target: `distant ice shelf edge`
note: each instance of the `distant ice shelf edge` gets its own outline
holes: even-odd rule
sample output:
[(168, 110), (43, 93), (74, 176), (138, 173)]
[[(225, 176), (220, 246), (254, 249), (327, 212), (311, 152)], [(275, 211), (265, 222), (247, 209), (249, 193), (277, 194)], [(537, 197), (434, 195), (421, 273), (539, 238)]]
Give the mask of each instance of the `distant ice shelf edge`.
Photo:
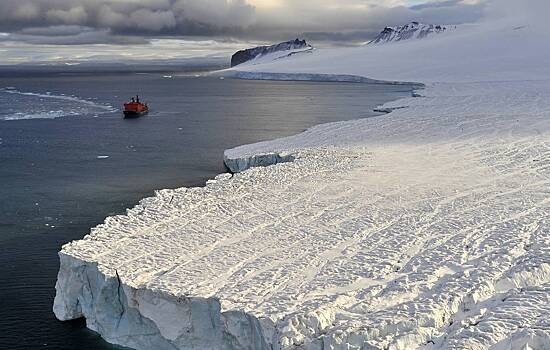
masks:
[[(356, 75), (299, 73), (267, 73), (259, 72), (231, 71), (222, 73), (224, 77), (249, 80), (297, 81), (358, 83), (369, 84), (402, 85), (411, 86), (411, 93), (413, 97), (418, 95), (414, 93), (415, 90), (422, 89), (425, 85), (415, 82), (410, 82), (388, 81), (378, 80)], [(258, 153), (254, 152), (241, 156), (240, 151), (234, 152), (242, 147), (237, 147), (234, 149), (224, 151), (224, 162), (228, 169), (233, 173), (241, 172), (253, 167), (274, 165), (295, 160), (294, 152), (288, 150), (286, 151), (263, 153)], [(374, 112), (389, 113), (396, 108), (389, 108), (378, 107)], [(400, 109), (405, 107), (396, 107)]]
[(393, 85), (411, 85), (420, 88), (424, 86), (422, 83), (401, 81), (390, 81), (373, 79), (357, 75), (341, 74), (304, 73), (283, 73), (261, 72), (240, 71), (234, 70), (227, 70), (215, 72), (212, 74), (228, 78), (233, 78), (247, 80), (262, 80), (285, 81), (300, 81), (323, 82), (357, 83)]

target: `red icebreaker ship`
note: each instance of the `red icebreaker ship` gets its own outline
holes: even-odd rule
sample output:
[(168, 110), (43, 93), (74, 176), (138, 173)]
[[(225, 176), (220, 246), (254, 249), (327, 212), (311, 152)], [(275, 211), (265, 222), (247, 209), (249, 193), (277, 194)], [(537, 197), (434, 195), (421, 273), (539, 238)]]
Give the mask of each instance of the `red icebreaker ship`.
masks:
[(125, 118), (136, 118), (141, 116), (147, 114), (149, 110), (147, 104), (145, 103), (141, 103), (139, 97), (139, 96), (134, 97), (136, 98), (132, 97), (131, 102), (128, 102), (124, 104), (124, 108), (123, 112)]

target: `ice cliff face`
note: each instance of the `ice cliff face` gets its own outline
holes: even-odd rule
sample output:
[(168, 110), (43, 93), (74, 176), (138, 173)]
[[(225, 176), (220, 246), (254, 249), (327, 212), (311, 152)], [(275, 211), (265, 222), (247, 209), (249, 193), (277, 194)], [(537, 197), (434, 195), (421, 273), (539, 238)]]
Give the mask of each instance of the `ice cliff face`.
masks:
[(424, 24), (417, 22), (412, 22), (403, 26), (391, 27), (387, 27), (375, 38), (368, 44), (379, 44), (414, 39), (422, 39), (434, 34), (439, 34), (448, 30), (450, 28), (440, 25)]
[(224, 162), (227, 167), (230, 171), (234, 173), (241, 172), (253, 167), (263, 166), (267, 166), (287, 162), (291, 162), (296, 158), (289, 152), (283, 152), (285, 151), (279, 153), (273, 152), (262, 154), (257, 154), (246, 156), (240, 155), (236, 157), (231, 157), (229, 152), (225, 152), (224, 157)]
[(295, 40), (285, 42), (270, 46), (262, 46), (254, 48), (239, 51), (232, 56), (231, 61), (231, 67), (233, 67), (252, 60), (263, 56), (279, 52), (287, 52), (290, 54), (295, 50), (302, 50), (311, 49), (311, 46), (304, 40), (295, 39)]
[(85, 317), (88, 328), (99, 333), (108, 342), (142, 350), (175, 350), (267, 350), (272, 348), (266, 341), (270, 336), (265, 334), (257, 318), (238, 310), (222, 312), (219, 300), (214, 298), (176, 296), (162, 291), (133, 287), (123, 284), (116, 270), (103, 271), (94, 263), (88, 263), (74, 258), (61, 252), (59, 256), (61, 265), (56, 286), (57, 291), (53, 310), (58, 320), (68, 320)]

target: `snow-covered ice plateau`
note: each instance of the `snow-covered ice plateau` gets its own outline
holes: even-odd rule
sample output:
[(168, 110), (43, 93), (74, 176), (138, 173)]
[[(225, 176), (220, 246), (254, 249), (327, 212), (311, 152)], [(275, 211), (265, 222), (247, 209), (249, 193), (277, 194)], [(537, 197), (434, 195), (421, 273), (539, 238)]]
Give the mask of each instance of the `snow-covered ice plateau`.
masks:
[[(318, 50), (306, 56), (294, 56), (263, 65), (249, 66), (251, 73), (353, 74), (368, 78), (421, 82), (427, 84), (416, 96), (384, 105), (394, 111), (381, 117), (320, 125), (293, 137), (243, 146), (225, 152), (226, 163), (237, 173), (219, 175), (204, 187), (161, 190), (121, 216), (110, 217), (81, 240), (66, 244), (61, 251), (54, 311), (60, 321), (85, 317), (89, 328), (99, 332), (107, 341), (139, 349), (246, 349), (301, 350), (422, 349), (550, 349), (550, 73), (544, 57), (550, 57), (550, 40), (533, 27), (499, 23), (465, 28), (421, 40), (351, 49), (344, 54)], [(462, 49), (463, 54), (455, 58), (447, 51)], [(389, 51), (395, 53), (376, 65), (375, 57), (386, 57)], [(424, 54), (425, 64), (418, 64), (415, 54)], [(493, 49), (494, 56), (485, 56), (485, 50)], [(538, 50), (525, 50), (536, 42)], [(522, 54), (508, 49), (512, 43)], [(441, 55), (448, 55), (448, 60), (440, 63)]]

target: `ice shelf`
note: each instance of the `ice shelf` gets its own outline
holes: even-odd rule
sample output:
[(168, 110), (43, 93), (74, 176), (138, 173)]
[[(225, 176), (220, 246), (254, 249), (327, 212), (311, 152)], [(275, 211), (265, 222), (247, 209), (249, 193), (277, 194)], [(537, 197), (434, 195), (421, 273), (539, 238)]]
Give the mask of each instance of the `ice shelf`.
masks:
[[(355, 74), (378, 79), (385, 73), (388, 79), (425, 82), (427, 87), (415, 96), (382, 106), (393, 112), (380, 117), (321, 125), (296, 136), (232, 149), (225, 152), (225, 161), (236, 174), (222, 174), (202, 187), (159, 191), (122, 216), (111, 217), (85, 237), (62, 247), (54, 310), (60, 321), (85, 317), (88, 326), (108, 341), (138, 349), (326, 350), (401, 349), (550, 349), (550, 76), (544, 58), (550, 47), (548, 37), (528, 36), (536, 27), (502, 26), (496, 30), (480, 33), (471, 28), (419, 41), (420, 52), (407, 43), (377, 48), (366, 58), (357, 54), (338, 66), (337, 53), (288, 58), (287, 71), (334, 74)], [(253, 66), (254, 74), (280, 71), (283, 64), (279, 60), (272, 66)], [(430, 57), (432, 65), (403, 65), (416, 60), (415, 51)], [(438, 61), (443, 56), (463, 51), (452, 60)], [(385, 56), (378, 69), (369, 59)], [(535, 42), (539, 50), (520, 52)], [(490, 47), (493, 61), (483, 54)]]
[(550, 81), (507, 83), (440, 84), (427, 86), (422, 98), (409, 98), (389, 105), (408, 105), (383, 117), (317, 126), (302, 135), (227, 151), (226, 156), (275, 153), (290, 146), (295, 161), (218, 176), (205, 187), (160, 191), (123, 215), (109, 218), (82, 240), (66, 244), (60, 253), (61, 263), (54, 310), (60, 320), (86, 317), (88, 327), (100, 333), (107, 341), (139, 349), (354, 349), (375, 348), (408, 349), (429, 346), (436, 348), (514, 349), (528, 345), (533, 347), (550, 342), (550, 226), (550, 120), (549, 115)]

